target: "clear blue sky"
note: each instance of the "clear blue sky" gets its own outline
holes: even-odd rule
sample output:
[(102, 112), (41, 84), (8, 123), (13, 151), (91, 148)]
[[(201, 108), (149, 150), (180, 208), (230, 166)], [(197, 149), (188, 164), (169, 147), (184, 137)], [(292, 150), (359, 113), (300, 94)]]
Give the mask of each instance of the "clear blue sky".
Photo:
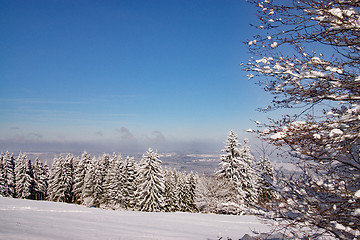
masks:
[(246, 79), (246, 74), (239, 65), (248, 58), (247, 47), (241, 42), (251, 39), (253, 29), (248, 24), (256, 22), (255, 8), (242, 0), (170, 1), (95, 1), (83, 0), (69, 1), (61, 0), (39, 1), (0, 0), (0, 113), (0, 150), (24, 151), (74, 151), (94, 148), (98, 151), (137, 151), (150, 146), (163, 151), (208, 151), (224, 142), (229, 130), (233, 129), (242, 135), (242, 130), (254, 127), (250, 119), (254, 119), (259, 115), (255, 109), (264, 105), (264, 94), (260, 88)]

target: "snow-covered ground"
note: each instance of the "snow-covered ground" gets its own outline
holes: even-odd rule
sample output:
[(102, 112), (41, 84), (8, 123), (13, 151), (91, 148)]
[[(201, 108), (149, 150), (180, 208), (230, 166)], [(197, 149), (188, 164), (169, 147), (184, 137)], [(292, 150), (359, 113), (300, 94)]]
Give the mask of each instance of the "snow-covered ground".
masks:
[(224, 240), (228, 237), (235, 239), (240, 239), (245, 233), (252, 234), (252, 230), (263, 232), (269, 230), (269, 227), (263, 224), (253, 216), (235, 216), (208, 214), (174, 213), (151, 213), (131, 211), (120, 211), (104, 210), (69, 204), (40, 201), (35, 201), (0, 197), (0, 239), (35, 239), (39, 240), (44, 239), (84, 239), (88, 240), (93, 239), (129, 239), (133, 240), (138, 239), (217, 239), (222, 235)]

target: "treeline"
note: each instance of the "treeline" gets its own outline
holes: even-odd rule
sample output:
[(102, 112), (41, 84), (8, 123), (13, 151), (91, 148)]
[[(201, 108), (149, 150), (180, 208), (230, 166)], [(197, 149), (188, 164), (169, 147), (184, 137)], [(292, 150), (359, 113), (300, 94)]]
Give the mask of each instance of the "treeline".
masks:
[(274, 179), (272, 167), (268, 159), (262, 157), (256, 162), (246, 140), (241, 148), (238, 142), (236, 134), (231, 131), (228, 138), (220, 160), (219, 169), (214, 176), (199, 176), (193, 173), (180, 172), (173, 169), (163, 169), (158, 153), (150, 149), (143, 155), (140, 162), (136, 162), (132, 156), (124, 158), (120, 155), (112, 154), (104, 154), (99, 157), (92, 156), (85, 151), (79, 158), (71, 154), (61, 155), (55, 157), (51, 168), (37, 158), (34, 163), (24, 154), (20, 153), (17, 158), (7, 152), (0, 155), (0, 196), (72, 203), (111, 209), (119, 209), (149, 211), (166, 211), (207, 212), (227, 214), (243, 214), (256, 208), (258, 202), (269, 201), (273, 196), (272, 186)]
[(34, 164), (27, 158), (26, 154), (20, 153), (16, 160), (13, 154), (1, 153), (0, 158), (0, 196), (72, 203), (105, 208), (150, 211), (188, 211), (193, 212), (197, 211), (195, 203), (196, 176), (192, 173), (188, 174), (174, 170), (162, 170), (161, 161), (157, 153), (149, 149), (143, 156), (140, 163), (136, 163), (133, 157), (127, 156), (124, 160), (121, 156), (105, 154), (101, 157), (93, 157), (85, 151), (80, 158), (71, 154), (55, 156), (51, 169), (37, 158)]

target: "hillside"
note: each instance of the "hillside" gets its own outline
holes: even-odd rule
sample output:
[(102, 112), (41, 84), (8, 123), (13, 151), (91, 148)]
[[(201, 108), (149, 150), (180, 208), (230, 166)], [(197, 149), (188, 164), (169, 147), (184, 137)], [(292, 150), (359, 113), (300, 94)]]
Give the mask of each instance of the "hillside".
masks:
[(94, 239), (131, 239), (131, 240), (142, 239), (217, 239), (221, 236), (239, 240), (245, 233), (252, 234), (252, 230), (263, 231), (270, 229), (253, 216), (235, 216), (208, 214), (174, 213), (151, 213), (131, 211), (117, 211), (88, 208), (83, 206), (61, 203), (16, 199), (0, 197), (0, 239), (35, 239), (39, 240), (44, 239), (85, 239), (89, 240)]

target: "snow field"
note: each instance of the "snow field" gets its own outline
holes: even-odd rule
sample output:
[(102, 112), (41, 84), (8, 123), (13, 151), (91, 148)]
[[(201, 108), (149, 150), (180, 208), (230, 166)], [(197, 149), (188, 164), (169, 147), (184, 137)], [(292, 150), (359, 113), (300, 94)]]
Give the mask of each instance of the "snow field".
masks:
[(220, 236), (238, 239), (247, 233), (251, 235), (253, 230), (264, 232), (269, 230), (269, 227), (263, 224), (254, 216), (239, 216), (208, 214), (199, 214), (178, 212), (174, 213), (158, 212), (119, 211), (105, 210), (76, 205), (71, 204), (8, 198), (0, 197), (0, 239), (24, 239), (35, 240), (64, 239), (68, 240), (75, 239), (119, 239), (124, 240), (129, 239), (133, 240), (142, 239), (216, 239)]

